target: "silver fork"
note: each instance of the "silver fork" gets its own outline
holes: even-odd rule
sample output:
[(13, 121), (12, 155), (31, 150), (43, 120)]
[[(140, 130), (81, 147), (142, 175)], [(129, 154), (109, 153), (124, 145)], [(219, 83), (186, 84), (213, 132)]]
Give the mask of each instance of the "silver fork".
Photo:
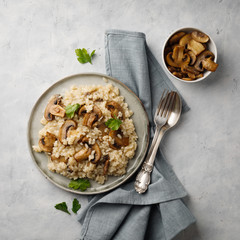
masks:
[(165, 89), (162, 95), (157, 109), (154, 116), (154, 120), (156, 127), (156, 128), (152, 143), (147, 156), (143, 164), (142, 168), (138, 174), (136, 178), (135, 184), (135, 188), (138, 193), (143, 193), (147, 190), (150, 183), (150, 178), (153, 167), (156, 154), (162, 137), (159, 137), (161, 130), (161, 129), (166, 123), (171, 113), (174, 101), (176, 96), (176, 92), (171, 91), (170, 93), (166, 90)]

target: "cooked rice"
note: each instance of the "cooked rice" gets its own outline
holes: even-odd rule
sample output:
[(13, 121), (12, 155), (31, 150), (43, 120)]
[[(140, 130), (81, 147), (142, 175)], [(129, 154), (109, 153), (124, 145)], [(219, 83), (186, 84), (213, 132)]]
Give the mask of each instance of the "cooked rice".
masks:
[[(128, 109), (128, 104), (124, 102), (124, 97), (119, 94), (119, 89), (111, 84), (108, 84), (104, 86), (99, 85), (87, 86), (72, 86), (70, 90), (66, 92), (62, 99), (62, 103), (64, 106), (76, 104), (85, 105), (88, 112), (92, 111), (94, 104), (102, 111), (102, 118), (97, 121), (106, 121), (111, 118), (111, 113), (105, 106), (107, 101), (115, 101), (122, 107), (125, 117), (120, 127), (123, 134), (123, 136), (129, 136), (129, 144), (119, 150), (115, 150), (109, 147), (109, 142), (113, 143), (114, 140), (108, 135), (102, 137), (102, 132), (97, 128), (90, 128), (82, 125), (83, 118), (79, 117), (76, 113), (73, 119), (77, 124), (77, 128), (69, 131), (68, 137), (62, 143), (57, 139), (54, 143), (52, 154), (57, 160), (52, 160), (49, 156), (48, 165), (49, 170), (63, 175), (71, 179), (86, 178), (92, 179), (103, 185), (107, 178), (107, 176), (120, 176), (125, 174), (128, 163), (129, 160), (133, 158), (137, 145), (137, 137), (133, 121), (130, 117), (132, 116), (133, 112)], [(81, 136), (87, 136), (90, 144), (98, 143), (102, 156), (107, 155), (109, 156), (109, 165), (106, 176), (103, 174), (104, 162), (100, 160), (97, 164), (92, 163), (91, 161), (94, 157), (95, 152), (93, 150), (90, 154), (88, 160), (80, 161), (75, 160), (74, 155), (76, 153), (88, 145), (79, 142)], [(57, 138), (59, 135), (59, 129), (67, 118), (63, 118), (55, 116), (54, 120), (48, 121), (43, 117), (40, 122), (45, 126), (39, 131), (39, 138), (45, 136), (47, 132), (54, 134)], [(34, 151), (41, 152), (41, 148), (38, 146), (33, 146)], [(66, 158), (66, 162), (59, 161), (57, 158), (62, 156)], [(119, 112), (118, 119), (123, 115)], [(100, 137), (103, 141), (98, 141)], [(117, 137), (121, 138), (121, 135)]]

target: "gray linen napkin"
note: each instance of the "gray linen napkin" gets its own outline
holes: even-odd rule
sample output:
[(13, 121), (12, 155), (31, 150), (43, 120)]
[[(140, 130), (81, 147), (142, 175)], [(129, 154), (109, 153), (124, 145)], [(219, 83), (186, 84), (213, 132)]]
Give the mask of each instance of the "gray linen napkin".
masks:
[[(152, 240), (170, 240), (195, 221), (191, 213), (180, 199), (188, 195), (171, 168), (165, 160), (159, 148), (156, 158), (155, 165), (152, 174), (151, 183), (147, 192), (141, 195), (136, 192), (134, 188), (134, 183), (135, 177), (120, 187), (110, 192), (94, 196), (90, 201), (88, 205), (81, 213), (79, 220), (82, 224), (81, 239), (88, 240), (106, 240), (110, 239), (123, 240), (141, 240), (145, 239)], [(176, 90), (171, 81), (167, 78), (159, 64), (149, 49), (146, 43), (145, 34), (137, 32), (133, 32), (118, 30), (108, 30), (105, 35), (106, 65), (107, 74), (120, 80), (136, 93), (142, 101), (148, 114), (152, 130), (153, 130), (153, 115), (163, 90), (168, 89)], [(183, 99), (183, 111), (187, 111), (188, 107)]]

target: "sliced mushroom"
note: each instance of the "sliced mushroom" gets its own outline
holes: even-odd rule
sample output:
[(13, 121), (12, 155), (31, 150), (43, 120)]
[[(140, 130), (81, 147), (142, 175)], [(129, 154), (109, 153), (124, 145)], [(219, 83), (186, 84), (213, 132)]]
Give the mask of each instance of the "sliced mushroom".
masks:
[(95, 164), (96, 163), (100, 160), (101, 156), (101, 151), (99, 145), (96, 143), (95, 143), (92, 145), (89, 144), (89, 140), (85, 135), (81, 141), (82, 143), (88, 145), (82, 149), (77, 153), (74, 156), (75, 159), (78, 160), (84, 160), (88, 159), (88, 158), (92, 151), (94, 151), (94, 158), (90, 160), (91, 162)]
[(179, 46), (179, 44), (175, 43), (177, 44), (175, 44), (171, 46), (172, 50), (177, 46)]
[(95, 151), (94, 156), (94, 158), (90, 161), (95, 164), (96, 163), (100, 160), (101, 156), (101, 151), (99, 146), (96, 142), (92, 147), (91, 145), (91, 149)]
[(89, 126), (87, 127), (92, 128), (93, 124), (98, 120), (97, 114), (93, 113), (90, 113), (87, 121), (86, 126)]
[(91, 148), (87, 148), (85, 147), (83, 148), (74, 155), (74, 158), (78, 161), (80, 161), (87, 160), (89, 156), (91, 153), (92, 149)]
[(90, 115), (91, 114), (87, 113), (86, 106), (85, 105), (83, 106), (79, 109), (78, 114), (79, 116), (83, 116), (83, 120), (82, 124), (85, 126), (87, 126), (87, 123)]
[(89, 144), (89, 138), (85, 136), (81, 139), (81, 142), (84, 144)]
[(111, 160), (107, 159), (104, 164), (103, 173), (103, 175), (107, 175), (107, 174), (109, 167), (110, 161)]
[(47, 152), (51, 152), (53, 148), (55, 140), (56, 140), (56, 136), (54, 134), (47, 132), (45, 136), (41, 137), (39, 141), (39, 147), (40, 147), (42, 151)]
[(49, 111), (52, 115), (62, 117), (66, 116), (65, 115), (65, 109), (59, 105), (51, 105), (49, 109)]
[(53, 105), (56, 105), (60, 104), (61, 100), (61, 98), (60, 94), (57, 94), (53, 96), (48, 103), (46, 107), (44, 112), (44, 116), (47, 121), (52, 121), (54, 118), (53, 114), (50, 111), (50, 110)]
[(168, 53), (172, 51), (172, 48), (170, 46), (166, 46), (166, 48), (164, 50), (164, 57), (166, 57)]
[(102, 159), (102, 162), (105, 162), (110, 159), (109, 155), (107, 154), (108, 155), (104, 155)]
[(179, 78), (182, 78), (183, 76), (184, 75), (180, 72), (172, 72), (173, 75)]
[(211, 58), (206, 58), (208, 59), (204, 59), (202, 62), (202, 65), (204, 69), (209, 70), (207, 71), (215, 72), (218, 66), (218, 64), (212, 61)]
[(179, 66), (182, 62), (184, 51), (184, 46), (183, 46), (178, 45), (174, 47), (172, 57), (175, 63), (177, 63)]
[[(169, 65), (173, 67), (178, 68), (182, 67), (184, 65), (188, 65), (190, 61), (190, 57), (186, 52), (184, 55), (183, 51), (183, 47), (181, 46), (176, 46), (173, 53), (172, 52), (168, 54), (166, 60)], [(175, 59), (172, 58), (174, 57)]]
[(192, 38), (196, 41), (201, 43), (205, 43), (208, 42), (209, 38), (206, 34), (203, 33), (198, 31), (193, 31), (191, 34)]
[(180, 66), (178, 64), (174, 62), (172, 55), (173, 55), (173, 52), (169, 52), (166, 57), (166, 60), (167, 64), (173, 67), (179, 68), (178, 67)]
[(191, 60), (190, 61), (189, 65), (193, 65), (196, 61), (197, 57), (196, 56), (192, 51), (188, 51), (188, 55), (189, 55)]
[(204, 69), (202, 65), (202, 61), (205, 59), (210, 57), (214, 59), (214, 55), (211, 51), (207, 50), (203, 52), (197, 57), (196, 63), (194, 64), (194, 68), (199, 71), (202, 72), (204, 71)]
[(187, 65), (189, 64), (191, 59), (188, 53), (185, 53), (183, 57), (182, 62), (180, 66)]
[(187, 48), (193, 52), (196, 56), (198, 55), (205, 50), (205, 49), (204, 45), (198, 42), (193, 39), (191, 40), (190, 40), (187, 46)]
[(187, 33), (184, 32), (179, 32), (175, 34), (170, 38), (169, 43), (171, 45), (177, 43), (180, 39), (181, 38)]
[(190, 73), (191, 74), (198, 75), (200, 72), (195, 69), (194, 67), (186, 65), (185, 64), (182, 68), (182, 72), (189, 74)]
[(109, 131), (109, 128), (104, 124), (106, 123), (102, 123), (96, 127), (101, 131), (102, 135), (103, 136), (104, 136), (108, 135)]
[(79, 116), (80, 115), (84, 114), (83, 122), (81, 123), (85, 126), (88, 126), (90, 128), (94, 127), (94, 123), (98, 121), (102, 116), (102, 112), (99, 107), (98, 107), (94, 105), (93, 108), (93, 109), (90, 113), (86, 113), (86, 108), (82, 107), (79, 112)]
[(182, 69), (176, 67), (168, 66), (168, 70), (172, 73), (174, 72), (178, 72)]
[(196, 77), (197, 76), (193, 73), (188, 72), (187, 74), (189, 77), (190, 78), (194, 80)]
[(97, 139), (102, 142), (103, 141), (103, 137), (107, 135), (108, 135), (109, 131), (109, 129), (105, 124), (104, 122), (100, 122), (102, 123), (98, 123), (95, 127), (99, 130), (101, 131), (101, 136)]
[(66, 120), (60, 128), (59, 133), (59, 140), (62, 144), (63, 142), (64, 141), (62, 140), (67, 139), (68, 131), (71, 129), (76, 129), (77, 125), (77, 123), (73, 120)]
[(97, 122), (102, 116), (102, 112), (97, 106), (93, 106), (93, 108), (92, 112), (91, 112), (87, 122), (87, 126), (91, 128), (95, 127), (96, 125), (97, 127)]
[(197, 75), (196, 78), (199, 79), (197, 78), (202, 78), (204, 76), (203, 73), (201, 73)]
[(96, 114), (98, 119), (100, 119), (102, 116), (102, 112), (99, 107), (98, 108), (95, 104), (93, 107), (93, 113), (95, 113)]
[(82, 116), (83, 114), (83, 116), (87, 113), (86, 106), (84, 105), (79, 109), (78, 114), (80, 116)]
[(109, 142), (109, 145), (112, 149), (117, 150), (121, 149), (121, 146), (116, 144), (116, 142), (113, 143), (113, 144)]
[(114, 140), (114, 143), (109, 142), (109, 146), (113, 149), (117, 150), (121, 148), (123, 146), (128, 146), (129, 144), (129, 137), (123, 137), (123, 134), (120, 129), (116, 130), (112, 130), (109, 132), (109, 136)]
[(180, 39), (179, 44), (180, 45), (185, 47), (186, 49), (186, 46), (192, 38), (191, 33), (189, 33), (185, 35)]
[(82, 121), (83, 126), (87, 126), (88, 120), (90, 116), (90, 113), (85, 113), (83, 119), (83, 123)]
[[(106, 103), (106, 108), (111, 112), (111, 116), (114, 118), (119, 117), (119, 119), (123, 120), (125, 119), (125, 115), (123, 110), (119, 103), (118, 103), (114, 101), (110, 101)], [(120, 114), (121, 116), (118, 115)]]

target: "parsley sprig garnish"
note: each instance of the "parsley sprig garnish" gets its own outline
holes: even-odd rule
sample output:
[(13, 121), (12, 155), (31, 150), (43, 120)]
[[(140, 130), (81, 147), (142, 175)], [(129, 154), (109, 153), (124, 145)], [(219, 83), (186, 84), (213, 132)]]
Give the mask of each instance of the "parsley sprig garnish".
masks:
[(75, 113), (80, 107), (81, 106), (77, 103), (78, 104), (68, 105), (65, 107), (66, 115), (68, 118), (73, 118)]
[(113, 130), (118, 130), (120, 126), (122, 123), (122, 121), (116, 117), (116, 116), (115, 114), (114, 118), (111, 118), (105, 122), (105, 125), (109, 128)]
[(76, 190), (80, 189), (80, 191), (85, 191), (88, 187), (92, 186), (91, 185), (88, 179), (80, 179), (80, 178), (76, 180), (71, 180), (68, 186), (70, 188), (74, 188), (72, 189)]

